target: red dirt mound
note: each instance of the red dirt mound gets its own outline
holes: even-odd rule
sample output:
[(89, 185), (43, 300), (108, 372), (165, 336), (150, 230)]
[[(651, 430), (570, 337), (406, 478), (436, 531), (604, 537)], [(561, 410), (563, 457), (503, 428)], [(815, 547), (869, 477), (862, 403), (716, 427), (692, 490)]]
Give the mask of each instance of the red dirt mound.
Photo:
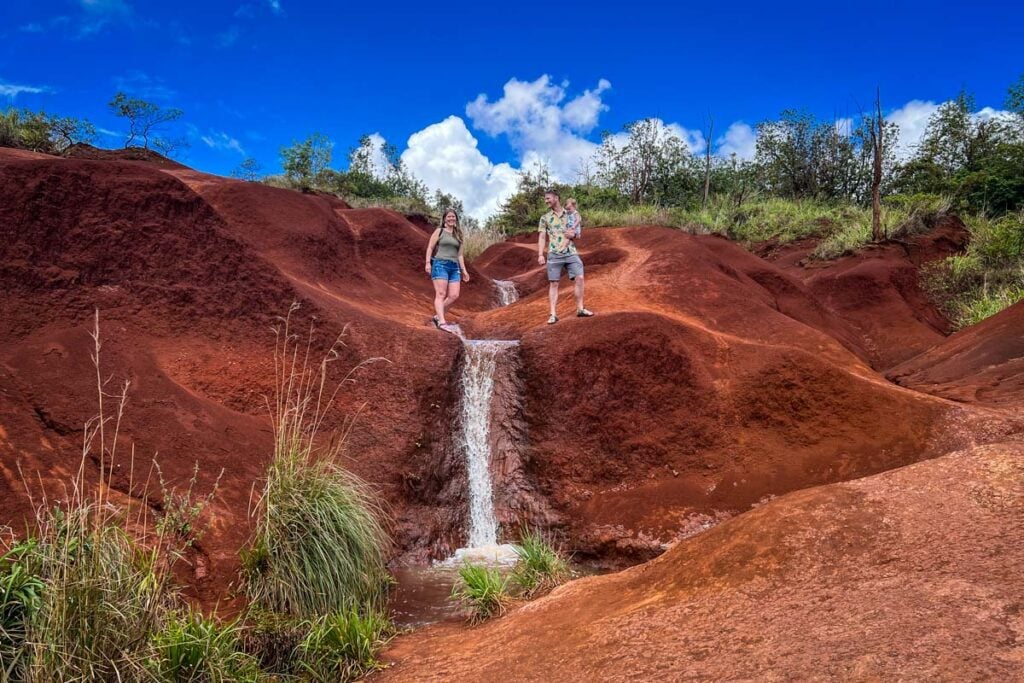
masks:
[(886, 375), (900, 385), (957, 401), (1005, 407), (1021, 408), (1024, 404), (1024, 303), (1019, 303), (978, 324), (960, 331), (927, 351), (891, 369)]
[[(318, 318), (318, 350), (348, 325), (347, 344), (335, 369), (339, 377), (359, 361), (378, 356), (387, 360), (360, 370), (328, 424), (341, 427), (346, 416), (361, 415), (349, 437), (349, 466), (379, 487), (393, 507), (398, 550), (424, 549), (434, 540), (419, 519), (434, 518), (456, 528), (459, 514), (445, 501), (413, 501), (405, 489), (408, 477), (431, 452), (436, 439), (447, 440), (451, 426), (438, 423), (440, 407), (456, 400), (450, 377), (459, 346), (458, 340), (429, 326), (431, 285), (422, 268), (426, 234), (391, 211), (347, 209), (343, 202), (134, 161), (43, 158), (0, 150), (0, 317), (6, 322), (0, 331), (0, 518), (18, 529), (31, 509), (22, 475), (36, 488), (37, 474), (55, 498), (78, 465), (82, 425), (95, 411), (95, 372), (88, 367), (93, 309), (101, 309), (105, 372), (132, 382), (123, 433), (136, 446), (135, 485), (129, 490), (127, 475), (114, 482), (126, 494), (160, 500), (155, 478), (144, 486), (154, 453), (171, 485), (185, 485), (197, 460), (201, 468), (199, 490), (208, 491), (222, 468), (225, 472), (213, 511), (212, 530), (199, 548), (213, 574), (196, 580), (200, 593), (213, 601), (222, 598), (237, 566), (237, 549), (246, 540), (249, 495), (270, 453), (270, 431), (263, 397), (272, 389), (273, 326), (293, 300), (304, 305), (296, 322), (301, 332), (312, 315)], [(494, 286), (483, 277), (465, 285), (457, 312), (492, 305)]]
[[(868, 367), (859, 334), (820, 304), (800, 280), (720, 237), (695, 237), (665, 227), (591, 230), (583, 242), (588, 306), (599, 312), (592, 320), (567, 316), (555, 326), (546, 326), (547, 288), (526, 296), (514, 306), (476, 314), (469, 325), (474, 337), (521, 337), (525, 427), (530, 439), (529, 471), (566, 526), (575, 551), (582, 555), (651, 557), (669, 541), (754, 505), (762, 498), (800, 488), (871, 474), (960, 448), (991, 428), (999, 433), (1002, 420), (892, 386)], [(507, 254), (520, 246), (497, 245), (479, 261), (505, 267)], [(611, 263), (589, 269), (593, 254), (616, 254)], [(533, 271), (517, 277), (518, 283), (542, 274), (534, 262)], [(567, 287), (561, 304), (572, 310)]]
[(884, 370), (912, 357), (939, 343), (950, 330), (949, 323), (924, 294), (918, 283), (918, 272), (921, 265), (962, 251), (967, 243), (968, 231), (961, 221), (952, 215), (940, 218), (932, 231), (906, 239), (865, 247), (855, 254), (830, 261), (818, 261), (808, 258), (816, 245), (813, 239), (779, 248), (769, 244), (762, 247), (759, 253), (786, 273), (804, 284), (808, 290), (834, 318), (844, 320), (859, 339), (859, 343), (876, 369)]
[[(63, 159), (0, 151), (0, 318), (0, 518), (18, 528), (30, 507), (21, 475), (56, 490), (77, 467), (82, 424), (93, 412), (95, 390), (88, 333), (95, 307), (101, 309), (108, 372), (133, 382), (123, 434), (136, 445), (136, 472), (146, 472), (155, 453), (171, 485), (186, 483), (199, 460), (203, 492), (226, 470), (203, 551), (212, 574), (195, 578), (201, 596), (215, 601), (235, 575), (237, 551), (247, 538), (247, 502), (271, 449), (264, 397), (272, 387), (273, 326), (294, 300), (302, 303), (298, 327), (317, 317), (319, 351), (348, 325), (337, 377), (364, 359), (387, 358), (362, 370), (343, 394), (327, 426), (341, 426), (346, 416), (360, 415), (348, 442), (349, 466), (378, 487), (392, 508), (397, 553), (403, 561), (442, 556), (465, 542), (466, 466), (456, 445), (461, 343), (429, 326), (431, 286), (422, 268), (428, 228), (385, 209), (352, 209), (333, 197), (282, 190), (143, 161)], [(495, 500), (506, 537), (523, 521), (563, 530), (574, 549), (599, 558), (644, 557), (770, 495), (882, 471), (1015, 429), (1006, 411), (957, 404), (889, 384), (866, 363), (875, 351), (863, 342), (867, 309), (851, 325), (816, 297), (814, 286), (718, 237), (695, 237), (662, 227), (590, 230), (583, 238), (588, 303), (599, 312), (595, 319), (575, 319), (566, 287), (560, 324), (547, 327), (547, 284), (530, 235), (492, 248), (475, 264), (452, 316), (474, 337), (522, 339), (496, 381)], [(524, 297), (516, 305), (496, 310), (492, 277), (513, 278)], [(159, 497), (158, 487), (132, 486), (122, 474), (115, 483), (126, 496)], [(881, 306), (878, 325), (899, 326), (905, 310)]]
[(174, 169), (183, 169), (187, 167), (153, 150), (139, 147), (130, 147), (119, 149), (103, 149), (84, 143), (78, 143), (70, 146), (63, 155), (70, 158), (108, 161), (112, 160), (131, 161), (140, 161), (163, 168)]
[(455, 625), (436, 627), (397, 639), (385, 656), (395, 665), (379, 678), (393, 681), (714, 680), (1024, 680), (1024, 588), (1018, 569), (1024, 561), (1024, 445), (1018, 442), (982, 447), (852, 482), (811, 489), (783, 497), (677, 545), (656, 560), (617, 574), (574, 581), (549, 595), (470, 631)]

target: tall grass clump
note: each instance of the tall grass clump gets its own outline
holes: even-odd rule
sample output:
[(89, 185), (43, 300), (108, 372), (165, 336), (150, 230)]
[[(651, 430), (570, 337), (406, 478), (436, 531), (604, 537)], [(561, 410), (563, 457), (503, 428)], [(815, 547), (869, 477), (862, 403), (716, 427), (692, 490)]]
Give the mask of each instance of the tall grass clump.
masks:
[(358, 607), (383, 608), (390, 579), (385, 566), (385, 555), (389, 540), (382, 521), (383, 513), (370, 487), (338, 464), (345, 438), (321, 434), (341, 385), (350, 379), (354, 370), (333, 386), (328, 381), (329, 367), (339, 358), (340, 336), (319, 362), (313, 361), (313, 329), (303, 344), (290, 331), (291, 315), (298, 307), (294, 304), (277, 332), (274, 360), (275, 392), (270, 408), (274, 437), (274, 451), (257, 509), (255, 540), (243, 557), (246, 591), (253, 604), (269, 611), (310, 618)]
[[(79, 468), (61, 502), (39, 504), (30, 538), (5, 557), (3, 574), (23, 588), (15, 612), (22, 615), (23, 638), (17, 654), (21, 677), (27, 681), (132, 680), (142, 676), (150, 649), (149, 637), (157, 629), (172, 597), (169, 588), (170, 570), (174, 560), (172, 543), (159, 533), (143, 547), (131, 531), (146, 528), (146, 507), (141, 505), (138, 518), (130, 519), (130, 511), (112, 501), (111, 473), (116, 466), (119, 429), (127, 398), (128, 382), (115, 394), (108, 393), (100, 368), (99, 316), (97, 311), (93, 335), (98, 407), (98, 415), (85, 424)], [(99, 467), (99, 482), (87, 483), (86, 462), (94, 459)], [(24, 592), (27, 585), (32, 590), (28, 600)]]
[(925, 268), (923, 282), (927, 291), (947, 315), (956, 329), (975, 324), (1024, 299), (1024, 211), (993, 218), (982, 215), (972, 215), (963, 217), (970, 234), (966, 253), (949, 257)]
[(459, 579), (453, 586), (451, 596), (469, 610), (471, 622), (477, 623), (503, 613), (510, 599), (508, 591), (509, 577), (503, 575), (498, 568), (466, 563), (459, 570)]
[(526, 598), (557, 586), (570, 576), (569, 564), (549, 540), (539, 532), (525, 527), (521, 532), (519, 544), (514, 547), (519, 558), (511, 576), (512, 581)]
[(240, 628), (237, 621), (220, 624), (199, 614), (187, 612), (170, 614), (162, 628), (155, 633), (152, 639), (153, 654), (148, 663), (149, 672), (155, 680), (182, 683), (257, 682), (260, 678), (260, 670), (256, 659), (240, 650), (239, 636)]
[(313, 620), (309, 625), (309, 631), (299, 647), (299, 663), (301, 671), (307, 677), (315, 681), (331, 682), (336, 681), (351, 681), (382, 666), (376, 655), (394, 631), (390, 620), (378, 612), (372, 610), (364, 612), (353, 606), (347, 609)]

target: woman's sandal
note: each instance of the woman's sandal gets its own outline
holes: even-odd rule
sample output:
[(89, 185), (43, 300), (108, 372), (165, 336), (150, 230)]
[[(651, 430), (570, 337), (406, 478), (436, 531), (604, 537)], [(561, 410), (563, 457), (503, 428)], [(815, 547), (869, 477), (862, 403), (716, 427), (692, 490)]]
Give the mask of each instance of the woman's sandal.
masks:
[(435, 316), (432, 316), (432, 322), (436, 328), (440, 329), (441, 327), (437, 315), (433, 315)]
[(550, 315), (547, 321), (547, 324), (554, 324), (558, 322), (559, 318), (555, 315)]
[(584, 308), (577, 311), (577, 317), (594, 317), (595, 313)]

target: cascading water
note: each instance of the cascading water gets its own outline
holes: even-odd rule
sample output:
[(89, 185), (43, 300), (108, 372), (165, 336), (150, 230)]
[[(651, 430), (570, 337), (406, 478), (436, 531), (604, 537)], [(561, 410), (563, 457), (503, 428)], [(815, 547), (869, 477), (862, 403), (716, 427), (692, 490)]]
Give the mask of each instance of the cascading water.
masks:
[(514, 282), (510, 280), (493, 280), (498, 292), (498, 298), (500, 306), (508, 306), (518, 300), (518, 293)]
[(498, 545), (498, 524), (496, 519), (490, 467), (491, 455), (491, 402), (493, 397), (495, 371), (502, 351), (518, 345), (517, 341), (485, 340), (464, 340), (465, 355), (461, 381), (462, 396), (461, 407), (461, 437), (459, 444), (466, 460), (469, 506), (469, 519), (467, 533), (467, 548), (457, 550), (452, 560), (459, 562), (467, 560), (501, 563), (514, 561), (516, 556), (512, 545)]

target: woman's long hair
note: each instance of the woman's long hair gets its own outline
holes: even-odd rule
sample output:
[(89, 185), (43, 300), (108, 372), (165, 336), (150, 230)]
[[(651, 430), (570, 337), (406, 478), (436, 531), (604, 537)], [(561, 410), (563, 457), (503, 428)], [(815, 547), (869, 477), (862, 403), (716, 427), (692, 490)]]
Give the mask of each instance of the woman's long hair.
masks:
[(454, 215), (456, 219), (456, 223), (453, 229), (453, 233), (458, 242), (461, 244), (464, 239), (462, 230), (460, 217), (457, 211), (453, 208), (449, 208), (444, 210), (441, 216), (440, 227), (443, 231), (445, 228), (445, 222), (446, 218), (449, 213)]

